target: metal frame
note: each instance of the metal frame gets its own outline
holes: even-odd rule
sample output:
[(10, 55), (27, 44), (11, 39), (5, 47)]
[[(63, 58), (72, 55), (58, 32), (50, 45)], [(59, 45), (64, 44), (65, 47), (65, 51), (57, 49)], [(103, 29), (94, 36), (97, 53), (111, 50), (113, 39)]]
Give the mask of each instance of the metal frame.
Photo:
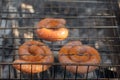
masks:
[[(63, 79), (63, 80), (67, 79), (78, 80), (76, 79), (83, 80), (89, 79), (92, 80), (105, 80), (114, 79), (119, 80), (120, 78), (120, 58), (119, 60), (120, 52), (120, 10), (118, 6), (118, 1), (116, 0), (88, 0), (43, 0), (45, 1), (39, 0), (35, 0), (33, 4), (34, 5), (38, 2), (42, 2), (40, 3), (42, 6), (35, 6), (36, 8), (37, 7), (35, 13), (31, 13), (26, 10), (22, 10), (21, 6), (19, 5), (26, 1), (24, 0), (16, 0), (18, 1), (12, 0), (5, 0), (7, 2), (6, 5), (3, 4), (4, 0), (2, 0), (0, 1), (3, 5), (1, 5), (5, 7), (0, 7), (0, 26), (6, 26), (4, 27), (0, 27), (0, 31), (3, 31), (3, 35), (1, 37), (0, 35), (0, 39), (2, 39), (2, 44), (0, 44), (0, 51), (1, 51), (0, 55), (1, 59), (0, 64), (0, 79), (13, 79), (17, 80), (21, 79), (26, 80), (31, 79), (40, 80), (47, 79), (51, 80), (58, 79)], [(76, 29), (77, 30), (82, 31), (83, 29), (89, 32), (92, 31), (97, 30), (95, 31), (103, 30), (106, 32), (103, 37), (99, 36), (98, 32), (96, 33), (97, 37), (91, 37), (87, 32), (87, 37), (75, 36), (70, 36), (67, 38), (67, 42), (73, 40), (81, 40), (83, 43), (94, 47), (95, 46), (91, 41), (95, 42), (96, 41), (102, 41), (106, 43), (103, 47), (107, 47), (108, 49), (103, 50), (99, 49), (97, 50), (101, 53), (102, 61), (100, 65), (85, 65), (89, 67), (90, 66), (98, 66), (98, 69), (97, 69), (91, 73), (81, 74), (77, 74), (77, 70), (76, 69), (76, 74), (73, 74), (62, 68), (61, 65), (64, 65), (58, 62), (57, 58), (55, 58), (55, 63), (51, 64), (52, 66), (50, 69), (44, 72), (36, 74), (28, 74), (17, 71), (12, 67), (12, 61), (19, 57), (18, 56), (17, 51), (19, 46), (26, 41), (32, 39), (44, 42), (45, 43), (50, 47), (53, 52), (58, 51), (63, 46), (65, 42), (63, 41), (58, 42), (57, 44), (53, 42), (47, 42), (43, 40), (38, 38), (35, 34), (36, 25), (32, 23), (27, 23), (30, 25), (26, 25), (26, 21), (28, 20), (31, 22), (37, 22), (43, 18), (48, 17), (48, 16), (53, 17), (60, 18), (64, 18), (69, 21), (73, 21), (75, 19), (77, 24), (79, 21), (84, 19), (84, 20), (88, 22), (92, 20), (94, 22), (99, 22), (99, 25), (84, 25), (80, 24), (76, 25), (74, 24), (68, 23), (67, 28), (70, 30)], [(79, 12), (78, 9), (84, 9), (84, 7), (78, 6), (70, 6), (74, 3), (75, 4), (81, 3), (79, 4), (88, 4), (103, 5), (107, 5), (107, 8), (98, 8), (100, 7), (96, 8), (101, 11), (109, 11), (107, 12), (111, 14), (105, 15), (82, 15), (78, 16)], [(60, 13), (62, 14), (56, 13), (57, 14), (50, 13), (57, 7), (55, 6), (54, 5), (55, 3), (58, 4), (57, 10), (58, 8), (58, 12), (62, 9), (66, 8), (67, 7), (75, 11), (77, 13), (71, 15)], [(20, 32), (23, 31), (27, 31), (33, 33), (31, 34), (32, 38), (30, 37), (24, 37), (24, 35)], [(111, 60), (111, 64), (104, 63), (104, 56), (108, 56)], [(8, 75), (6, 78), (2, 76), (5, 72), (4, 70), (4, 66), (6, 66), (8, 71), (7, 70)], [(83, 64), (64, 64), (65, 66), (72, 65), (80, 66)], [(14, 7), (11, 8), (10, 6), (15, 4), (13, 3), (18, 3), (18, 6), (14, 8)], [(7, 34), (6, 36), (6, 30), (10, 30), (10, 36)], [(50, 64), (44, 63), (35, 63), (33, 64), (39, 64), (48, 65)], [(104, 25), (102, 24), (102, 20), (109, 24)], [(11, 60), (7, 62), (7, 60), (10, 56)], [(13, 44), (8, 46), (7, 41), (11, 43), (9, 44)], [(92, 74), (95, 77), (88, 77)], [(64, 6), (59, 5), (59, 4), (64, 3)], [(8, 24), (10, 24), (10, 27), (8, 27)], [(95, 8), (95, 13), (97, 13)], [(29, 4), (29, 0), (25, 0), (28, 1)], [(21, 65), (25, 65), (23, 64), (21, 63)], [(41, 9), (41, 11), (38, 10)], [(48, 14), (47, 12), (48, 9)]]

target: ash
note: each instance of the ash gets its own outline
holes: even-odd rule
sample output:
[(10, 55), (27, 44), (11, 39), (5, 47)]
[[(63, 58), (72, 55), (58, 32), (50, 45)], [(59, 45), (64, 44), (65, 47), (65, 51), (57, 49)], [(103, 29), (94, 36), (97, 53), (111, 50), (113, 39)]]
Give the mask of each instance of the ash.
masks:
[[(0, 20), (1, 23), (0, 28), (16, 28), (14, 29), (0, 29), (0, 39), (0, 45), (1, 49), (0, 53), (1, 57), (0, 58), (1, 62), (11, 62), (18, 58), (18, 56), (9, 56), (14, 54), (18, 54), (17, 50), (12, 49), (17, 48), (24, 42), (32, 39), (41, 41), (45, 43), (50, 47), (54, 54), (56, 63), (59, 63), (57, 56), (58, 52), (59, 49), (66, 43), (72, 40), (78, 40), (82, 41), (83, 44), (92, 46), (98, 50), (99, 50), (102, 60), (101, 64), (112, 64), (112, 61), (111, 56), (103, 55), (106, 54), (110, 54), (111, 47), (110, 49), (109, 46), (105, 46), (110, 44), (106, 41), (108, 40), (103, 38), (106, 37), (110, 37), (104, 32), (108, 31), (109, 33), (109, 30), (98, 28), (101, 26), (113, 26), (112, 21), (111, 23), (112, 20), (107, 18), (91, 17), (94, 16), (108, 16), (113, 15), (107, 9), (111, 8), (109, 7), (111, 6), (106, 3), (101, 4), (89, 3), (69, 2), (65, 2), (61, 0), (60, 2), (55, 1), (29, 0), (11, 0), (13, 1), (1, 0), (0, 5), (1, 3), (6, 6), (2, 7), (4, 10), (2, 11), (16, 12), (16, 14), (11, 13), (0, 14), (0, 16), (4, 17), (15, 18), (19, 18), (16, 20)], [(70, 29), (69, 36), (66, 40), (62, 41), (55, 42), (51, 42), (45, 41), (41, 39), (38, 39), (36, 33), (35, 35), (34, 29), (17, 29), (20, 27), (36, 27), (36, 25), (41, 19), (46, 17), (52, 17), (63, 18), (67, 20), (67, 25), (65, 25), (69, 28), (73, 28), (75, 29)], [(38, 74), (32, 75), (32, 78), (35, 77), (40, 78), (45, 76), (42, 75), (49, 75), (45, 77), (47, 78), (52, 78), (54, 77), (60, 79), (64, 77), (65, 74), (65, 78), (72, 78), (76, 77), (76, 75), (64, 70), (61, 66), (52, 66), (50, 69), (42, 73)], [(0, 66), (0, 70), (2, 71), (2, 75), (0, 72), (0, 78), (10, 78), (8, 77), (15, 78), (19, 78), (20, 76), (20, 72), (15, 70), (12, 66), (4, 65), (5, 66)], [(97, 71), (94, 71), (88, 74), (88, 78), (96, 78), (97, 76)], [(85, 78), (87, 74), (77, 74), (77, 78)], [(22, 78), (27, 78), (31, 76), (27, 74), (23, 73), (22, 74)], [(75, 28), (80, 27), (79, 30)], [(14, 39), (8, 37), (13, 37), (14, 35)], [(9, 74), (9, 69), (11, 69), (11, 71)], [(38, 18), (36, 19), (31, 19), (33, 18)], [(52, 71), (55, 70), (55, 73)], [(104, 2), (106, 1), (102, 1), (100, 2)], [(96, 0), (97, 3), (98, 0)]]

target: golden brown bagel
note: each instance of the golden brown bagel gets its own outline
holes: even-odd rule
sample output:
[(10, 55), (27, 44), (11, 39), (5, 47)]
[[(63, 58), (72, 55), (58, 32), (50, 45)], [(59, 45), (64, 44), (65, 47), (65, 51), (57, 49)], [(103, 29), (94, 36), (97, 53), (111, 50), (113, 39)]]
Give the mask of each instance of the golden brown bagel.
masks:
[[(27, 64), (28, 63), (53, 63), (54, 59), (54, 58), (51, 51), (44, 43), (36, 41), (30, 41), (26, 42), (22, 45), (19, 47), (19, 55), (20, 59), (14, 61), (13, 63), (13, 67), (17, 69), (18, 70), (28, 73), (37, 73), (47, 70), (51, 65), (34, 64)], [(23, 64), (19, 65), (21, 64), (15, 64), (18, 63), (27, 63), (25, 64)]]
[(69, 32), (67, 28), (65, 28), (66, 21), (63, 19), (57, 19), (51, 18), (47, 18), (42, 20), (38, 23), (38, 26), (36, 32), (38, 36), (39, 37), (45, 40), (50, 41), (56, 41), (63, 40), (67, 38)]
[[(75, 64), (81, 64), (85, 65), (84, 64), (88, 65), (92, 65), (99, 64), (101, 60), (100, 56), (97, 50), (91, 47), (86, 45), (82, 45), (81, 42), (77, 41), (72, 41), (68, 43), (61, 48), (59, 52), (59, 57), (58, 55), (60, 63), (64, 63), (63, 64), (67, 63), (70, 64), (68, 63)], [(66, 69), (71, 72), (74, 73), (76, 73), (76, 69), (77, 69), (77, 73), (84, 74), (82, 73), (87, 73), (87, 69), (88, 71), (89, 72), (90, 72), (96, 69), (98, 67), (96, 66), (89, 66), (89, 68), (88, 70), (88, 66), (78, 66), (78, 67), (73, 65), (71, 66), (66, 66)], [(64, 68), (64, 65), (63, 66)]]

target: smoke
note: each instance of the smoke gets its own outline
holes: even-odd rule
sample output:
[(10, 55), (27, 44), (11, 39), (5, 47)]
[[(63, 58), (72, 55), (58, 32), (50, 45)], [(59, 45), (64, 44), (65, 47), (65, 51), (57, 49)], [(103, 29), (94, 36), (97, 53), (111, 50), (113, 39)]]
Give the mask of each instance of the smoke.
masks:
[[(17, 50), (13, 50), (13, 48), (18, 49), (19, 45), (20, 45), (26, 41), (33, 39), (42, 41), (48, 45), (53, 51), (55, 58), (55, 62), (57, 63), (59, 62), (57, 57), (58, 53), (58, 50), (63, 46), (60, 46), (72, 40), (78, 40), (82, 41), (83, 44), (92, 46), (97, 49), (100, 53), (102, 58), (102, 60), (101, 64), (111, 64), (111, 58), (108, 58), (110, 57), (103, 54), (110, 54), (110, 49), (107, 42), (105, 34), (106, 29), (104, 28), (107, 26), (113, 26), (113, 22), (112, 24), (113, 19), (108, 18), (105, 16), (111, 16), (112, 14), (109, 9), (110, 9), (110, 5), (104, 1), (93, 0), (97, 3), (91, 2), (81, 2), (77, 1), (73, 2), (56, 1), (50, 2), (52, 1), (32, 0), (15, 0), (12, 2), (13, 1), (6, 2), (8, 1), (2, 2), (0, 1), (0, 6), (1, 5), (5, 5), (6, 6), (2, 8), (5, 10), (3, 11), (8, 10), (9, 14), (8, 16), (8, 13), (0, 14), (0, 16), (10, 18), (18, 18), (15, 20), (0, 20), (0, 47), (3, 48), (0, 53), (1, 55), (6, 54), (17, 54), (18, 52)], [(67, 22), (66, 27), (71, 28), (69, 33), (69, 37), (65, 40), (56, 42), (49, 42), (44, 40), (38, 39), (36, 34), (33, 32), (36, 30), (31, 28), (35, 28), (37, 23), (43, 18), (45, 18), (46, 17), (53, 17), (62, 18), (66, 19)], [(35, 75), (37, 77), (42, 77), (43, 73), (50, 76), (53, 72), (54, 69), (56, 73), (55, 76), (57, 78), (61, 78), (64, 76), (64, 72), (65, 70), (59, 66), (54, 66), (45, 72)], [(2, 72), (4, 74), (0, 74), (0, 77), (4, 78), (8, 78), (10, 73), (6, 72), (10, 70), (8, 65), (5, 66), (0, 68), (3, 69)], [(1, 62), (11, 62), (18, 57), (7, 56), (3, 57), (3, 55), (0, 59)], [(65, 76), (67, 78), (74, 78), (76, 75), (71, 73), (67, 70)], [(90, 78), (96, 78), (97, 76), (96, 72), (94, 71), (88, 74), (89, 79)], [(77, 79), (78, 78), (82, 78), (86, 77), (86, 74), (84, 75), (77, 74)], [(18, 74), (20, 73), (11, 67), (12, 72), (15, 74), (13, 71), (17, 72), (18, 79), (20, 77)], [(31, 76), (25, 73), (21, 75), (24, 78)], [(20, 27), (22, 28), (27, 27), (26, 29), (17, 29)], [(4, 47), (8, 47), (10, 49), (5, 49)], [(13, 39), (9, 37), (14, 37), (14, 39)], [(3, 4), (1, 4), (1, 3), (5, 3)], [(14, 12), (16, 13), (11, 13)], [(16, 29), (11, 29), (14, 28)], [(13, 77), (15, 76), (10, 76)]]

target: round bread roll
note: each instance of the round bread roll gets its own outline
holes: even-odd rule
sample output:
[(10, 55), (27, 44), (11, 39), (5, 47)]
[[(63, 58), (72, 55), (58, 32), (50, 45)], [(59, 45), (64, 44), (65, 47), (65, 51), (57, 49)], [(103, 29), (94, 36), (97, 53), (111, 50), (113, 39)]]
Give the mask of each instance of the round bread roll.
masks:
[[(96, 65), (100, 64), (101, 59), (99, 54), (97, 50), (92, 47), (85, 45), (81, 45), (83, 44), (79, 41), (72, 41), (66, 44), (60, 49), (59, 54), (59, 60), (61, 64), (76, 64), (74, 65), (68, 65), (66, 66), (66, 70), (67, 70), (73, 73), (76, 73), (77, 70), (77, 73), (83, 74), (89, 72), (90, 72), (96, 69), (98, 67), (96, 66), (89, 66), (88, 68), (88, 65)], [(65, 65), (61, 65), (64, 67), (65, 67)], [(82, 66), (80, 65), (77, 64), (82, 64)]]
[(65, 26), (66, 22), (64, 19), (60, 19), (50, 18), (46, 18), (42, 20), (38, 23), (38, 26), (36, 32), (38, 36), (39, 37), (45, 40), (50, 41), (58, 41), (66, 39), (68, 36), (69, 31), (68, 30)]
[[(20, 59), (14, 61), (13, 63), (13, 67), (17, 69), (18, 70), (23, 71), (21, 72), (32, 73), (38, 73), (46, 70), (51, 66), (50, 64), (54, 62), (54, 58), (51, 51), (44, 43), (36, 41), (30, 41), (26, 42), (19, 47), (19, 55)], [(50, 65), (45, 65), (48, 63)]]

